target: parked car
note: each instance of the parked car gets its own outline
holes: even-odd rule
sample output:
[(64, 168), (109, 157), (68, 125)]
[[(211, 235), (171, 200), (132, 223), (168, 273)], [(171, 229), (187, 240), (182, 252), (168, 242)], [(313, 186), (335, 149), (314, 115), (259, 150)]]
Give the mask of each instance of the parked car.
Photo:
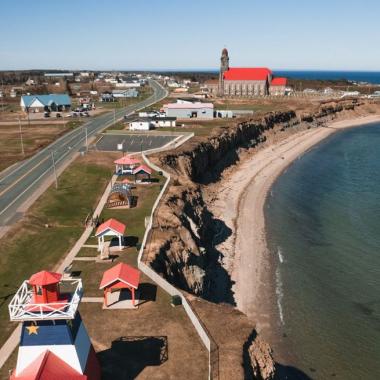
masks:
[(59, 118), (63, 117), (62, 116), (60, 113), (56, 113), (56, 117)]
[(44, 112), (44, 117), (46, 118), (50, 117), (50, 112)]

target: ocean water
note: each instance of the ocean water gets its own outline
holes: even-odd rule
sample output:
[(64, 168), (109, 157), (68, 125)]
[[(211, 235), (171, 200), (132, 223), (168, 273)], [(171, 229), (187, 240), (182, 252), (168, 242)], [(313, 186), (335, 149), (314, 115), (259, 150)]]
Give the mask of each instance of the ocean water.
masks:
[(295, 71), (287, 70), (279, 71), (275, 70), (274, 73), (277, 76), (283, 76), (294, 79), (319, 80), (338, 80), (342, 79), (360, 82), (365, 82), (375, 84), (380, 84), (380, 72), (368, 71)]
[(265, 210), (268, 244), (274, 258), (278, 321), (284, 334), (284, 344), (294, 357), (292, 365), (313, 379), (336, 379), (353, 380), (380, 379), (380, 124), (374, 124), (337, 132), (322, 142), (293, 163), (276, 181), (266, 203)]

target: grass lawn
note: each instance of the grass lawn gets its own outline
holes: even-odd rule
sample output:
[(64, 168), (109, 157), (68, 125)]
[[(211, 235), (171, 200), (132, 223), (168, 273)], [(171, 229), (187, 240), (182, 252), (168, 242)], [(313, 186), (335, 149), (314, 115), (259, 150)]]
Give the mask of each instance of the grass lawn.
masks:
[[(3, 343), (15, 326), (9, 322), (7, 306), (14, 293), (25, 279), (29, 278), (31, 274), (43, 269), (53, 270), (59, 261), (72, 246), (79, 237), (83, 231), (83, 224), (87, 214), (95, 207), (110, 177), (110, 173), (108, 161), (112, 163), (112, 159), (105, 160), (95, 159), (95, 152), (76, 160), (59, 178), (59, 187), (57, 191), (53, 185), (38, 199), (27, 213), (24, 219), (16, 224), (1, 241), (0, 248), (0, 341)], [(45, 227), (46, 223), (49, 227)]]
[(193, 132), (197, 136), (207, 136), (211, 134), (216, 128), (236, 124), (236, 119), (230, 120), (232, 119), (224, 119), (202, 120), (198, 120), (191, 121), (177, 121), (177, 127), (173, 128), (174, 127), (167, 127), (159, 128), (159, 131), (185, 132), (189, 133)]
[(70, 130), (77, 127), (84, 122), (77, 120), (79, 121), (71, 121), (65, 124), (38, 125), (22, 126), (22, 133), (25, 156), (22, 155), (19, 126), (15, 124), (9, 125), (0, 125), (0, 171), (15, 163), (31, 156)]
[(98, 256), (99, 253), (96, 248), (83, 247), (78, 253), (76, 256), (77, 257), (94, 257)]
[[(208, 379), (208, 355), (189, 319), (181, 306), (174, 308), (170, 305), (171, 299), (169, 295), (154, 284), (149, 278), (142, 274), (139, 287), (141, 304), (138, 309), (130, 310), (111, 310), (103, 311), (101, 303), (81, 303), (80, 312), (98, 355), (103, 370), (102, 379), (122, 379), (126, 378), (153, 379), (160, 379), (176, 378)], [(85, 295), (102, 297), (103, 292), (98, 289), (103, 272), (121, 261), (136, 266), (137, 252), (123, 252), (114, 263), (77, 262), (75, 265), (83, 270), (81, 276), (84, 281)]]

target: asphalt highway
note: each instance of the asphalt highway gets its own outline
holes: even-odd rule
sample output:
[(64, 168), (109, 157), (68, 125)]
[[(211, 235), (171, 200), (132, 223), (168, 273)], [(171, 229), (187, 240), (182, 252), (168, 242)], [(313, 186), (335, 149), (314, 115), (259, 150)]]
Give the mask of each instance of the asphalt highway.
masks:
[(57, 169), (69, 161), (75, 153), (84, 148), (86, 143), (86, 130), (87, 132), (87, 139), (89, 139), (109, 126), (113, 124), (114, 118), (117, 120), (131, 113), (155, 103), (167, 96), (167, 92), (160, 84), (155, 81), (150, 81), (150, 85), (154, 91), (153, 95), (141, 102), (126, 107), (113, 112), (101, 115), (92, 119), (82, 126), (77, 128), (61, 137), (30, 158), (1, 173), (0, 174), (0, 226), (4, 226), (10, 223), (16, 214), (19, 207), (31, 197), (48, 177), (54, 178), (54, 163)]

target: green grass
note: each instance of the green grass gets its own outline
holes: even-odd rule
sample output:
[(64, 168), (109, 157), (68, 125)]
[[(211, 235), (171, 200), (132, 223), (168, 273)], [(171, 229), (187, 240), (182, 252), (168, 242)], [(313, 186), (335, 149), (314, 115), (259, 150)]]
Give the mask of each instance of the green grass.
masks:
[(77, 257), (95, 257), (99, 255), (97, 248), (82, 247), (76, 256)]
[(0, 247), (0, 341), (4, 341), (16, 325), (9, 322), (7, 306), (15, 292), (24, 280), (29, 278), (31, 274), (44, 269), (53, 270), (57, 263), (71, 247), (80, 236), (83, 231), (83, 223), (87, 214), (95, 207), (109, 177), (109, 168), (105, 166), (100, 166), (83, 162), (84, 158), (80, 158), (69, 167), (59, 178), (59, 189), (57, 190), (52, 186), (37, 200), (28, 213), (26, 218), (14, 228), (2, 239)]

